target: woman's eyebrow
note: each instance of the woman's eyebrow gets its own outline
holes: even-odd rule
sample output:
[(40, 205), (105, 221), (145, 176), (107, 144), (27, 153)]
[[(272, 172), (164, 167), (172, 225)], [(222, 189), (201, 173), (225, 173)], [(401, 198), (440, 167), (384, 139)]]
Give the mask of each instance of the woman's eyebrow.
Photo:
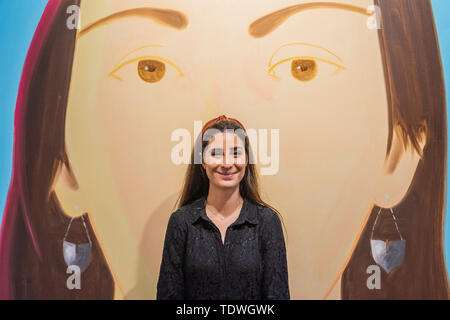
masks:
[(287, 7), (283, 9), (268, 14), (254, 21), (249, 27), (249, 33), (252, 37), (261, 38), (272, 32), (289, 18), (296, 14), (307, 10), (331, 8), (333, 9), (344, 10), (359, 13), (370, 17), (374, 13), (368, 12), (367, 8), (352, 5), (333, 2), (311, 2), (309, 3), (304, 3)]
[(94, 22), (90, 24), (78, 32), (77, 39), (83, 36), (94, 29), (115, 20), (124, 18), (129, 17), (138, 17), (147, 18), (152, 20), (162, 25), (180, 30), (184, 29), (188, 24), (188, 20), (185, 14), (179, 11), (172, 10), (168, 9), (163, 9), (147, 7), (140, 8), (136, 8), (114, 13), (108, 16)]

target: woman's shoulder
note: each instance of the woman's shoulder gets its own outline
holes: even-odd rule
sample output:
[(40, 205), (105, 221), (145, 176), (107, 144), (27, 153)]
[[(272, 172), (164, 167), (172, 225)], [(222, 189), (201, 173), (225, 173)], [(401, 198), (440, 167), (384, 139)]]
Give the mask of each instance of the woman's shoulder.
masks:
[(173, 212), (171, 213), (170, 218), (175, 220), (178, 221), (184, 220), (192, 218), (193, 214), (199, 209), (201, 209), (201, 203), (202, 197), (184, 205), (180, 207)]
[(257, 212), (257, 218), (259, 222), (259, 227), (261, 231), (261, 234), (264, 239), (269, 239), (273, 237), (278, 237), (283, 234), (283, 230), (281, 218), (280, 214), (272, 208), (262, 204), (256, 204)]
[(273, 223), (277, 221), (279, 222), (280, 221), (279, 214), (274, 210), (270, 207), (263, 204), (255, 203), (257, 204), (254, 204), (256, 208), (256, 213), (258, 220), (263, 222), (266, 223)]

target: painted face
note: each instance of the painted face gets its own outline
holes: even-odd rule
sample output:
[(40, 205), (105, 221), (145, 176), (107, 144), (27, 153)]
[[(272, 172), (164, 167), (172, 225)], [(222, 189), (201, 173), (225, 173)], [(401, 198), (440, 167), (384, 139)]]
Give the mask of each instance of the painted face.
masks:
[(202, 165), (206, 172), (210, 184), (217, 188), (234, 188), (238, 187), (240, 182), (244, 176), (246, 167), (246, 161), (245, 146), (243, 142), (236, 134), (224, 132), (226, 133), (218, 133), (213, 136), (204, 151), (204, 162)]
[[(189, 1), (163, 0), (98, 0), (81, 2), (82, 29), (77, 39), (66, 124), (67, 151), (80, 188), (76, 191), (90, 217), (117, 285), (117, 292), (132, 297), (154, 298), (167, 220), (180, 191), (186, 168), (171, 161), (171, 151), (175, 144), (171, 139), (174, 129), (185, 128), (193, 135), (194, 120), (207, 121), (222, 114), (238, 119), (249, 129), (279, 129), (279, 170), (274, 174), (260, 177), (264, 197), (283, 214), (288, 233), (287, 244), (291, 297), (295, 299), (323, 297), (345, 266), (377, 196), (377, 185), (384, 164), (388, 133), (388, 119), (384, 77), (377, 30), (368, 28), (366, 10), (373, 0), (336, 0), (329, 6), (314, 7), (317, 1), (296, 0), (274, 1), (205, 0)], [(211, 182), (219, 186), (235, 185), (242, 176), (244, 167), (220, 164), (206, 166)], [(298, 10), (283, 11), (285, 19), (261, 18), (269, 14), (302, 3)], [(232, 137), (221, 135), (209, 145), (218, 148)], [(63, 206), (71, 197), (57, 189)], [(131, 10), (144, 7), (167, 9), (172, 11)], [(220, 172), (237, 172), (236, 176), (228, 180)], [(121, 11), (103, 24), (95, 22)], [(254, 151), (258, 162), (260, 151)]]

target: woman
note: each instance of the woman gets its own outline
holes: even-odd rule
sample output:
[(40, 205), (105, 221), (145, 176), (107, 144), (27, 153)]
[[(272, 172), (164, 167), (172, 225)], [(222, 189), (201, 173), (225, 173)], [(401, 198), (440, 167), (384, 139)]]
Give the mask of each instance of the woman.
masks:
[[(271, 19), (287, 6), (301, 1), (239, 1), (238, 7), (221, 0), (198, 2), (163, 0), (163, 12), (144, 7), (141, 0), (60, 1), (50, 0), (31, 44), (23, 71), (15, 114), (13, 173), (2, 223), (0, 247), (0, 297), (12, 299), (155, 298), (166, 224), (185, 168), (170, 162), (172, 131), (192, 126), (192, 119), (206, 119), (225, 112), (245, 121), (248, 128), (280, 128), (280, 170), (275, 176), (262, 176), (260, 185), (283, 215), (289, 234), (289, 298), (381, 299), (449, 299), (443, 240), (447, 131), (443, 76), (430, 1), (392, 0), (335, 0), (329, 9), (305, 7), (277, 29), (260, 29), (278, 19)], [(393, 210), (406, 247), (403, 262), (389, 273), (380, 268), (380, 289), (368, 289), (368, 268), (377, 265), (371, 253), (371, 230), (375, 240), (398, 240), (398, 235), (389, 208)], [(90, 265), (81, 273), (81, 289), (67, 289), (67, 266), (63, 256), (63, 243), (89, 244), (82, 215), (92, 242)], [(81, 5), (82, 30), (67, 29), (67, 8), (72, 5)], [(382, 29), (367, 29), (366, 8), (373, 3), (380, 7)], [(356, 10), (340, 10), (349, 3), (363, 6)]]
[(249, 163), (250, 144), (243, 125), (237, 120), (225, 116), (221, 116), (206, 123), (197, 141), (201, 143), (202, 164), (194, 164), (194, 150), (187, 171), (179, 209), (171, 215), (167, 229), (158, 284), (157, 299), (223, 299), (239, 300), (262, 299), (289, 299), (289, 291), (285, 244), (280, 221), (275, 210), (260, 199), (255, 163)]

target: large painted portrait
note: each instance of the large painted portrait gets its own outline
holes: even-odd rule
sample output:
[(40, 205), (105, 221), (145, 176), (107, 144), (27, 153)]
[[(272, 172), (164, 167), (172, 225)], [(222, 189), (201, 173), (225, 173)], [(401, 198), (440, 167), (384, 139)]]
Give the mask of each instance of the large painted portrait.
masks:
[[(432, 4), (426, 0), (286, 0), (232, 1), (210, 0), (187, 1), (159, 0), (49, 0), (34, 34), (23, 68), (15, 109), (12, 169), (2, 223), (0, 245), (0, 297), (6, 299), (155, 299), (165, 231), (170, 215), (176, 208), (194, 141), (198, 134), (198, 125), (223, 114), (238, 119), (255, 133), (252, 145), (264, 198), (281, 213), (285, 235), (291, 299), (449, 299), (444, 237), (447, 170), (447, 116), (443, 67)], [(70, 254), (80, 268), (80, 288), (70, 288)], [(181, 145), (184, 153), (173, 161)]]

